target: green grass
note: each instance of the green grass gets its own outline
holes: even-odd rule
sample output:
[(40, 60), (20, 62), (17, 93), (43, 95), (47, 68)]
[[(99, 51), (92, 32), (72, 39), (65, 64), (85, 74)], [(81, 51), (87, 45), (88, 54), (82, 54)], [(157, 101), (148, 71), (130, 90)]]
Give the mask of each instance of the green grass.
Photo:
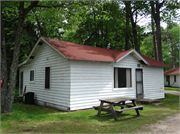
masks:
[(13, 113), (1, 114), (1, 133), (135, 133), (140, 130), (144, 131), (144, 127), (150, 124), (155, 123), (159, 120), (165, 119), (166, 116), (174, 114), (179, 112), (179, 97), (173, 95), (167, 94), (165, 99), (159, 101), (166, 103), (163, 105), (157, 106), (150, 104), (146, 104), (143, 110), (144, 111), (140, 111), (141, 115), (137, 116), (135, 110), (125, 111), (122, 115), (118, 115), (118, 122), (114, 121), (112, 114), (108, 114), (102, 111), (101, 117), (97, 117), (97, 110), (89, 109), (91, 110), (82, 110), (71, 112), (63, 112), (50, 108), (41, 106), (33, 105), (27, 105), (20, 103), (13, 103)]
[(176, 91), (180, 91), (179, 88), (169, 87), (165, 87), (165, 90), (171, 90)]

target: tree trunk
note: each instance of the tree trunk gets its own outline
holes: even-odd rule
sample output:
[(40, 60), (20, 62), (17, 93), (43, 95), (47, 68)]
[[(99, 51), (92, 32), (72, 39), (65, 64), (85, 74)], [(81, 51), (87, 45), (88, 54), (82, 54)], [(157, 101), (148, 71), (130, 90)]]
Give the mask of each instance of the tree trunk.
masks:
[(134, 19), (132, 13), (130, 16), (131, 20), (131, 22), (133, 33), (134, 42), (135, 46), (135, 50), (139, 53), (140, 53), (140, 50), (137, 37), (136, 22), (135, 24)]
[(155, 35), (155, 34), (154, 30), (155, 32), (154, 28), (154, 24), (153, 15), (154, 9), (154, 5), (151, 1), (151, 21), (152, 31), (153, 41), (154, 49), (155, 59), (159, 61), (157, 51), (158, 53), (157, 48), (156, 40)]
[[(8, 76), (7, 63), (6, 51), (5, 40), (5, 33), (3, 23), (1, 20), (1, 78), (3, 78), (4, 82), (3, 81), (3, 86), (1, 88), (1, 112), (5, 113), (9, 111), (7, 109), (8, 103), (8, 99), (6, 95), (8, 91), (7, 87), (8, 83), (7, 85), (8, 81), (7, 83)], [(1, 13), (2, 15), (2, 12)]]
[[(15, 42), (13, 56), (12, 64), (11, 65), (10, 70), (9, 87), (7, 83), (6, 84), (4, 88), (7, 86), (9, 88), (6, 88), (6, 92), (3, 92), (3, 95), (6, 97), (1, 98), (1, 103), (4, 105), (1, 105), (1, 112), (3, 113), (12, 112), (12, 106), (14, 99), (14, 95), (16, 83), (16, 79), (18, 66), (19, 61), (20, 45), (21, 39), (23, 32), (23, 28), (24, 24), (25, 16), (30, 10), (38, 4), (38, 1), (35, 1), (31, 3), (31, 4), (28, 8), (24, 9), (24, 2), (20, 2), (19, 9), (19, 17), (18, 24), (15, 37)], [(3, 49), (4, 51), (4, 48)]]
[(129, 50), (129, 21), (130, 7), (130, 1), (126, 1), (125, 3), (126, 9), (126, 27), (125, 36), (126, 34), (125, 39), (125, 50)]
[(156, 37), (157, 36), (153, 35), (153, 41), (154, 47), (155, 59), (159, 61), (158, 55), (157, 51), (158, 52), (156, 41)]
[(161, 38), (161, 34), (160, 19), (160, 15), (159, 8), (160, 10), (159, 6), (159, 2), (157, 0), (156, 2), (156, 14), (155, 19), (156, 17), (155, 21), (156, 19), (156, 36), (158, 51), (158, 58), (160, 62), (163, 62), (163, 58), (162, 47)]
[(15, 42), (13, 56), (13, 58), (12, 63), (10, 69), (10, 77), (9, 82), (8, 93), (6, 95), (8, 99), (8, 101), (5, 111), (8, 112), (12, 112), (12, 106), (14, 99), (14, 95), (16, 83), (16, 79), (18, 66), (19, 61), (20, 45), (21, 39), (23, 32), (23, 28), (24, 24), (25, 16), (23, 13), (24, 7), (24, 3), (22, 2), (20, 2), (19, 13), (19, 15), (18, 26), (16, 31)]
[(165, 0), (162, 1), (164, 2), (160, 3), (157, 1), (156, 2), (156, 10), (154, 10), (154, 4), (155, 4), (152, 0), (151, 2), (152, 14), (156, 24), (156, 34), (157, 48), (158, 54), (157, 52), (158, 56), (157, 56), (159, 61), (162, 62), (163, 62), (163, 58), (162, 47), (161, 38), (161, 34), (160, 19), (160, 12), (159, 11), (165, 1)]

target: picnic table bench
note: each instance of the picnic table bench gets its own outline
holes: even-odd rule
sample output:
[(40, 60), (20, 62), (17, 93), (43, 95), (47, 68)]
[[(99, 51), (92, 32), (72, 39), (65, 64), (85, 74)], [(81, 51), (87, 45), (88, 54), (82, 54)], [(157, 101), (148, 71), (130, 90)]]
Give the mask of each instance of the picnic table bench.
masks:
[[(136, 98), (126, 97), (116, 97), (116, 98), (100, 99), (101, 103), (100, 102), (100, 106), (94, 106), (94, 109), (97, 110), (98, 110), (98, 114), (96, 115), (99, 117), (101, 113), (101, 111), (103, 111), (107, 112), (112, 113), (115, 121), (118, 121), (116, 113), (117, 114), (122, 114), (123, 111), (134, 110), (135, 110), (138, 116), (140, 115), (139, 110), (143, 110), (143, 107), (145, 106), (140, 105), (142, 106), (137, 106), (136, 103)], [(115, 105), (116, 106), (120, 106), (122, 108), (118, 110), (114, 110)], [(131, 101), (131, 103), (126, 104), (125, 102), (127, 101)], [(134, 105), (129, 105), (129, 104), (133, 104)], [(106, 103), (105, 105), (103, 104)]]

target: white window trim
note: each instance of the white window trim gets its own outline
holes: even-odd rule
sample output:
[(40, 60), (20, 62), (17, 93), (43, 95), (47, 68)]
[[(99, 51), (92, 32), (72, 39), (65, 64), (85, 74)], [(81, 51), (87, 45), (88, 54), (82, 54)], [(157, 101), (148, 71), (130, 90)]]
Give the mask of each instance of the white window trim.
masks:
[[(51, 90), (51, 81), (52, 75), (51, 77), (52, 73), (51, 70), (52, 72), (52, 66), (45, 66), (44, 69), (44, 89), (47, 90)], [(50, 87), (49, 88), (45, 88), (45, 69), (46, 67), (50, 67)]]
[[(121, 91), (119, 90), (123, 91), (121, 90), (132, 89), (133, 91), (133, 85), (132, 76), (132, 72), (134, 69), (135, 68), (131, 68), (126, 66), (121, 66), (113, 65), (112, 69), (113, 75), (113, 85), (112, 90), (115, 91)], [(114, 73), (114, 68), (124, 68), (132, 70), (131, 71), (131, 87), (125, 87), (119, 88), (115, 88), (115, 84), (114, 86), (115, 83), (114, 80), (115, 82), (114, 76), (115, 78)]]
[[(35, 77), (36, 71), (35, 73), (35, 68), (31, 69), (30, 68), (29, 75), (29, 83), (35, 83)], [(30, 72), (33, 71), (34, 71), (34, 80), (32, 81), (30, 81)]]

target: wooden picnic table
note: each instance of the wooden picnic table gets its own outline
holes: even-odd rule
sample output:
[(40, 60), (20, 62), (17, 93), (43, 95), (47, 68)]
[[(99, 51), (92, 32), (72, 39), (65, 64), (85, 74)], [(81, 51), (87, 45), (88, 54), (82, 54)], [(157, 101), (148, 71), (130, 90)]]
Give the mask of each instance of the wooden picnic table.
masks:
[[(101, 111), (103, 111), (107, 112), (112, 113), (115, 121), (118, 121), (116, 113), (117, 114), (122, 114), (123, 111), (133, 110), (133, 108), (136, 112), (138, 116), (140, 115), (139, 110), (143, 110), (143, 107), (145, 106), (140, 105), (142, 106), (137, 106), (136, 103), (136, 98), (126, 97), (116, 97), (116, 98), (100, 99), (101, 103), (100, 102), (100, 106), (94, 106), (94, 109), (97, 110), (98, 110), (98, 112), (97, 116), (99, 117), (101, 113)], [(115, 105), (116, 106), (120, 106), (122, 108), (118, 110), (114, 110)], [(126, 104), (125, 102), (127, 101), (131, 101), (131, 103)], [(105, 106), (104, 103), (107, 103)], [(134, 105), (129, 105), (129, 104), (133, 104)], [(107, 107), (109, 108), (104, 108)]]

